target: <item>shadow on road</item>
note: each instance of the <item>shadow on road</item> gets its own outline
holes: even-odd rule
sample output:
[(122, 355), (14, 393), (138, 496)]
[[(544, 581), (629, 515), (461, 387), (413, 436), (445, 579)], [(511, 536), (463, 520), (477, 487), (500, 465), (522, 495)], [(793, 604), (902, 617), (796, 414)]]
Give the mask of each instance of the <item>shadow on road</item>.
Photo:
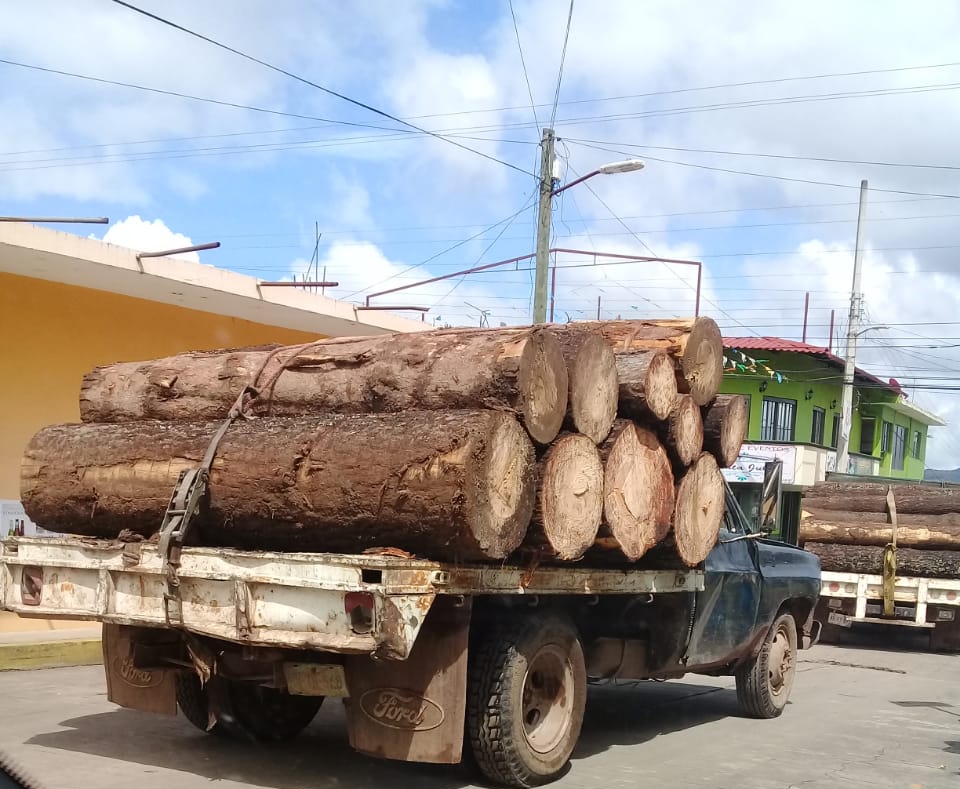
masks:
[[(230, 780), (278, 789), (318, 789), (349, 786), (354, 789), (404, 785), (427, 789), (459, 789), (473, 785), (477, 775), (463, 766), (427, 765), (382, 761), (356, 753), (349, 748), (342, 705), (328, 699), (314, 723), (294, 743), (266, 746), (234, 742), (198, 732), (183, 717), (169, 718), (123, 709), (62, 721), (65, 730), (38, 734), (27, 740), (28, 744), (88, 754), (149, 767), (190, 773), (213, 780)], [(573, 759), (586, 759), (617, 745), (635, 745), (672, 732), (738, 714), (735, 693), (728, 689), (690, 684), (645, 682), (624, 686), (591, 688), (580, 742)]]

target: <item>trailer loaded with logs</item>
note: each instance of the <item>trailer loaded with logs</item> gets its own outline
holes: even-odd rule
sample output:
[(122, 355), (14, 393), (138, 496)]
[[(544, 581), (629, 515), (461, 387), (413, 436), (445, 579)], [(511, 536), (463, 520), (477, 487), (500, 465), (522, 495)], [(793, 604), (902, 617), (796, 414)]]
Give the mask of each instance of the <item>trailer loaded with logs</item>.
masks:
[[(291, 738), (309, 723), (325, 695), (345, 699), (351, 746), (365, 753), (410, 761), (459, 762), (466, 747), (489, 779), (527, 787), (548, 781), (563, 769), (579, 736), (587, 681), (672, 678), (687, 672), (733, 673), (744, 710), (755, 718), (780, 715), (792, 687), (797, 651), (817, 638), (812, 615), (820, 583), (817, 562), (811, 555), (753, 533), (719, 473), (736, 458), (748, 426), (744, 398), (720, 395), (723, 341), (713, 320), (620, 320), (495, 329), (451, 330), (320, 340), (308, 344), (193, 352), (145, 362), (117, 362), (86, 374), (80, 390), (80, 423), (45, 427), (33, 437), (22, 458), (21, 497), (30, 519), (60, 537), (6, 540), (0, 575), (3, 607), (25, 616), (102, 620), (109, 695), (119, 705), (173, 714), (178, 710), (201, 729), (261, 741)], [(127, 683), (132, 669), (150, 682)]]
[(799, 535), (802, 546), (820, 559), (823, 573), (818, 619), (826, 624), (826, 638), (839, 641), (855, 626), (868, 625), (929, 633), (931, 648), (960, 651), (960, 486), (935, 484), (839, 479), (818, 484), (805, 493)]

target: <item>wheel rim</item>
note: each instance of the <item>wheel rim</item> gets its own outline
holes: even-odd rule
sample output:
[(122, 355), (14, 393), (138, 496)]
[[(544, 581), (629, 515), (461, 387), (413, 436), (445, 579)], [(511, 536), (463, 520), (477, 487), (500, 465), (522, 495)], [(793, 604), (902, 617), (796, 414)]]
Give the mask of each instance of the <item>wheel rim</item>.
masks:
[(523, 684), (522, 707), (524, 736), (530, 747), (535, 751), (542, 754), (550, 752), (563, 740), (570, 727), (574, 692), (574, 680), (573, 669), (566, 652), (557, 645), (545, 645), (528, 664)]
[(768, 678), (770, 690), (774, 696), (780, 697), (788, 687), (792, 676), (794, 661), (794, 656), (786, 626), (781, 624), (777, 630), (770, 647), (768, 659)]

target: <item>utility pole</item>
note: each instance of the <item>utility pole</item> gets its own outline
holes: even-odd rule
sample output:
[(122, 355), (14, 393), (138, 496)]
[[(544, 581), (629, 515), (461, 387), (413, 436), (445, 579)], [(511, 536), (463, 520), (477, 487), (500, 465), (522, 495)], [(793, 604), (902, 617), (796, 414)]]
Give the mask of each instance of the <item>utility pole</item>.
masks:
[(841, 427), (837, 450), (836, 472), (847, 473), (849, 462), (849, 437), (851, 428), (854, 391), (854, 381), (856, 365), (857, 340), (860, 333), (859, 326), (862, 309), (861, 280), (863, 241), (868, 185), (867, 179), (861, 181), (855, 248), (853, 278), (850, 303), (842, 393)]
[(545, 127), (542, 132), (537, 235), (533, 319), (534, 323), (546, 323), (548, 294), (549, 253), (553, 188), (553, 170), (555, 137), (553, 129)]

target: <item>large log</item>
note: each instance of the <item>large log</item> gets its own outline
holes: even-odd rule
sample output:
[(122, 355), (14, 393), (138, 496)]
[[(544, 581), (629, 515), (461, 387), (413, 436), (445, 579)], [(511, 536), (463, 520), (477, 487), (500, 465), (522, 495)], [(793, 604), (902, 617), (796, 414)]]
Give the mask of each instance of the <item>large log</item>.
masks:
[(677, 553), (688, 566), (695, 566), (704, 561), (711, 550), (717, 542), (725, 508), (725, 487), (722, 475), (714, 457), (708, 453), (702, 453), (679, 482), (677, 489), (675, 511), (673, 521), (673, 536)]
[[(808, 542), (883, 547), (892, 541), (892, 525), (881, 520), (856, 522), (834, 522), (828, 517), (824, 519), (809, 517), (801, 520), (799, 530), (799, 539), (802, 544)], [(960, 550), (960, 525), (947, 523), (927, 527), (907, 524), (900, 521), (898, 516), (897, 542), (899, 546), (931, 550), (944, 549)], [(833, 514), (827, 511), (826, 516)]]
[(749, 415), (745, 398), (741, 395), (719, 395), (713, 402), (702, 408), (704, 448), (714, 455), (721, 467), (731, 467), (736, 461), (747, 435)]
[(550, 447), (538, 465), (539, 488), (536, 505), (524, 545), (537, 547), (546, 553), (562, 560), (574, 560), (580, 558), (595, 541), (602, 517), (604, 474), (599, 452), (591, 439), (581, 434), (562, 433)]
[(568, 429), (586, 435), (598, 444), (606, 438), (617, 416), (618, 396), (618, 384), (616, 359), (612, 350), (600, 335), (571, 329), (566, 325), (551, 327), (551, 333), (559, 342), (568, 371), (568, 415), (565, 422)]
[(619, 385), (619, 413), (623, 416), (636, 420), (664, 420), (669, 416), (678, 392), (673, 363), (668, 354), (662, 351), (646, 351), (642, 352), (621, 353), (616, 355), (616, 367)]
[[(436, 559), (457, 560), (503, 559), (522, 542), (536, 498), (534, 451), (529, 439), (512, 415), (494, 411), (447, 411), (392, 414), (265, 418), (234, 424), (223, 437), (211, 473), (209, 502), (198, 530), (201, 543), (253, 549), (357, 552), (370, 547), (396, 547)], [(27, 513), (37, 524), (54, 531), (111, 538), (126, 528), (147, 536), (157, 531), (180, 471), (198, 464), (218, 423), (142, 422), (53, 426), (43, 429), (29, 442), (21, 467), (21, 496)]]
[[(560, 345), (547, 329), (511, 329), (442, 331), (327, 340), (305, 346), (187, 353), (154, 361), (121, 363), (97, 368), (83, 378), (80, 400), (81, 419), (86, 422), (120, 422), (149, 419), (173, 420), (210, 420), (222, 418), (245, 385), (257, 383), (267, 389), (251, 408), (256, 415), (294, 415), (330, 412), (343, 413), (396, 412), (417, 409), (488, 408), (515, 412), (536, 442), (547, 445), (559, 432), (567, 407), (568, 376)], [(273, 386), (264, 386), (286, 365)]]
[[(860, 546), (814, 543), (805, 544), (805, 549), (819, 557), (823, 571), (879, 575), (883, 572), (883, 548), (874, 546)], [(960, 577), (960, 551), (919, 550), (907, 548), (897, 548), (897, 577), (905, 576), (955, 579)]]
[(681, 472), (698, 458), (703, 449), (704, 431), (700, 410), (690, 395), (678, 394), (667, 420), (657, 426), (662, 441), (674, 466), (675, 471)]
[(628, 320), (585, 322), (578, 325), (598, 330), (618, 353), (637, 351), (664, 350), (676, 361), (678, 390), (690, 394), (698, 406), (706, 405), (718, 395), (723, 375), (723, 341), (717, 324), (709, 318), (651, 321)]
[[(801, 511), (801, 519), (811, 519), (840, 524), (867, 524), (886, 523), (888, 517), (884, 514), (873, 512), (860, 512), (840, 510), (828, 510), (808, 506), (808, 502), (804, 499)], [(960, 512), (954, 512), (939, 514), (902, 514), (898, 513), (898, 521), (901, 526), (935, 529), (943, 526), (954, 527), (960, 527)]]
[(674, 502), (674, 478), (667, 454), (654, 433), (627, 420), (618, 420), (607, 439), (599, 449), (604, 462), (604, 491), (603, 520), (600, 530), (600, 537), (614, 540), (616, 545), (628, 559), (636, 560), (665, 538), (669, 532)]
[[(871, 482), (826, 482), (815, 485), (804, 493), (803, 507), (821, 510), (838, 510), (881, 513), (887, 512), (886, 495), (891, 483)], [(960, 486), (942, 487), (934, 485), (893, 483), (892, 487), (898, 514), (937, 514), (960, 513)]]

